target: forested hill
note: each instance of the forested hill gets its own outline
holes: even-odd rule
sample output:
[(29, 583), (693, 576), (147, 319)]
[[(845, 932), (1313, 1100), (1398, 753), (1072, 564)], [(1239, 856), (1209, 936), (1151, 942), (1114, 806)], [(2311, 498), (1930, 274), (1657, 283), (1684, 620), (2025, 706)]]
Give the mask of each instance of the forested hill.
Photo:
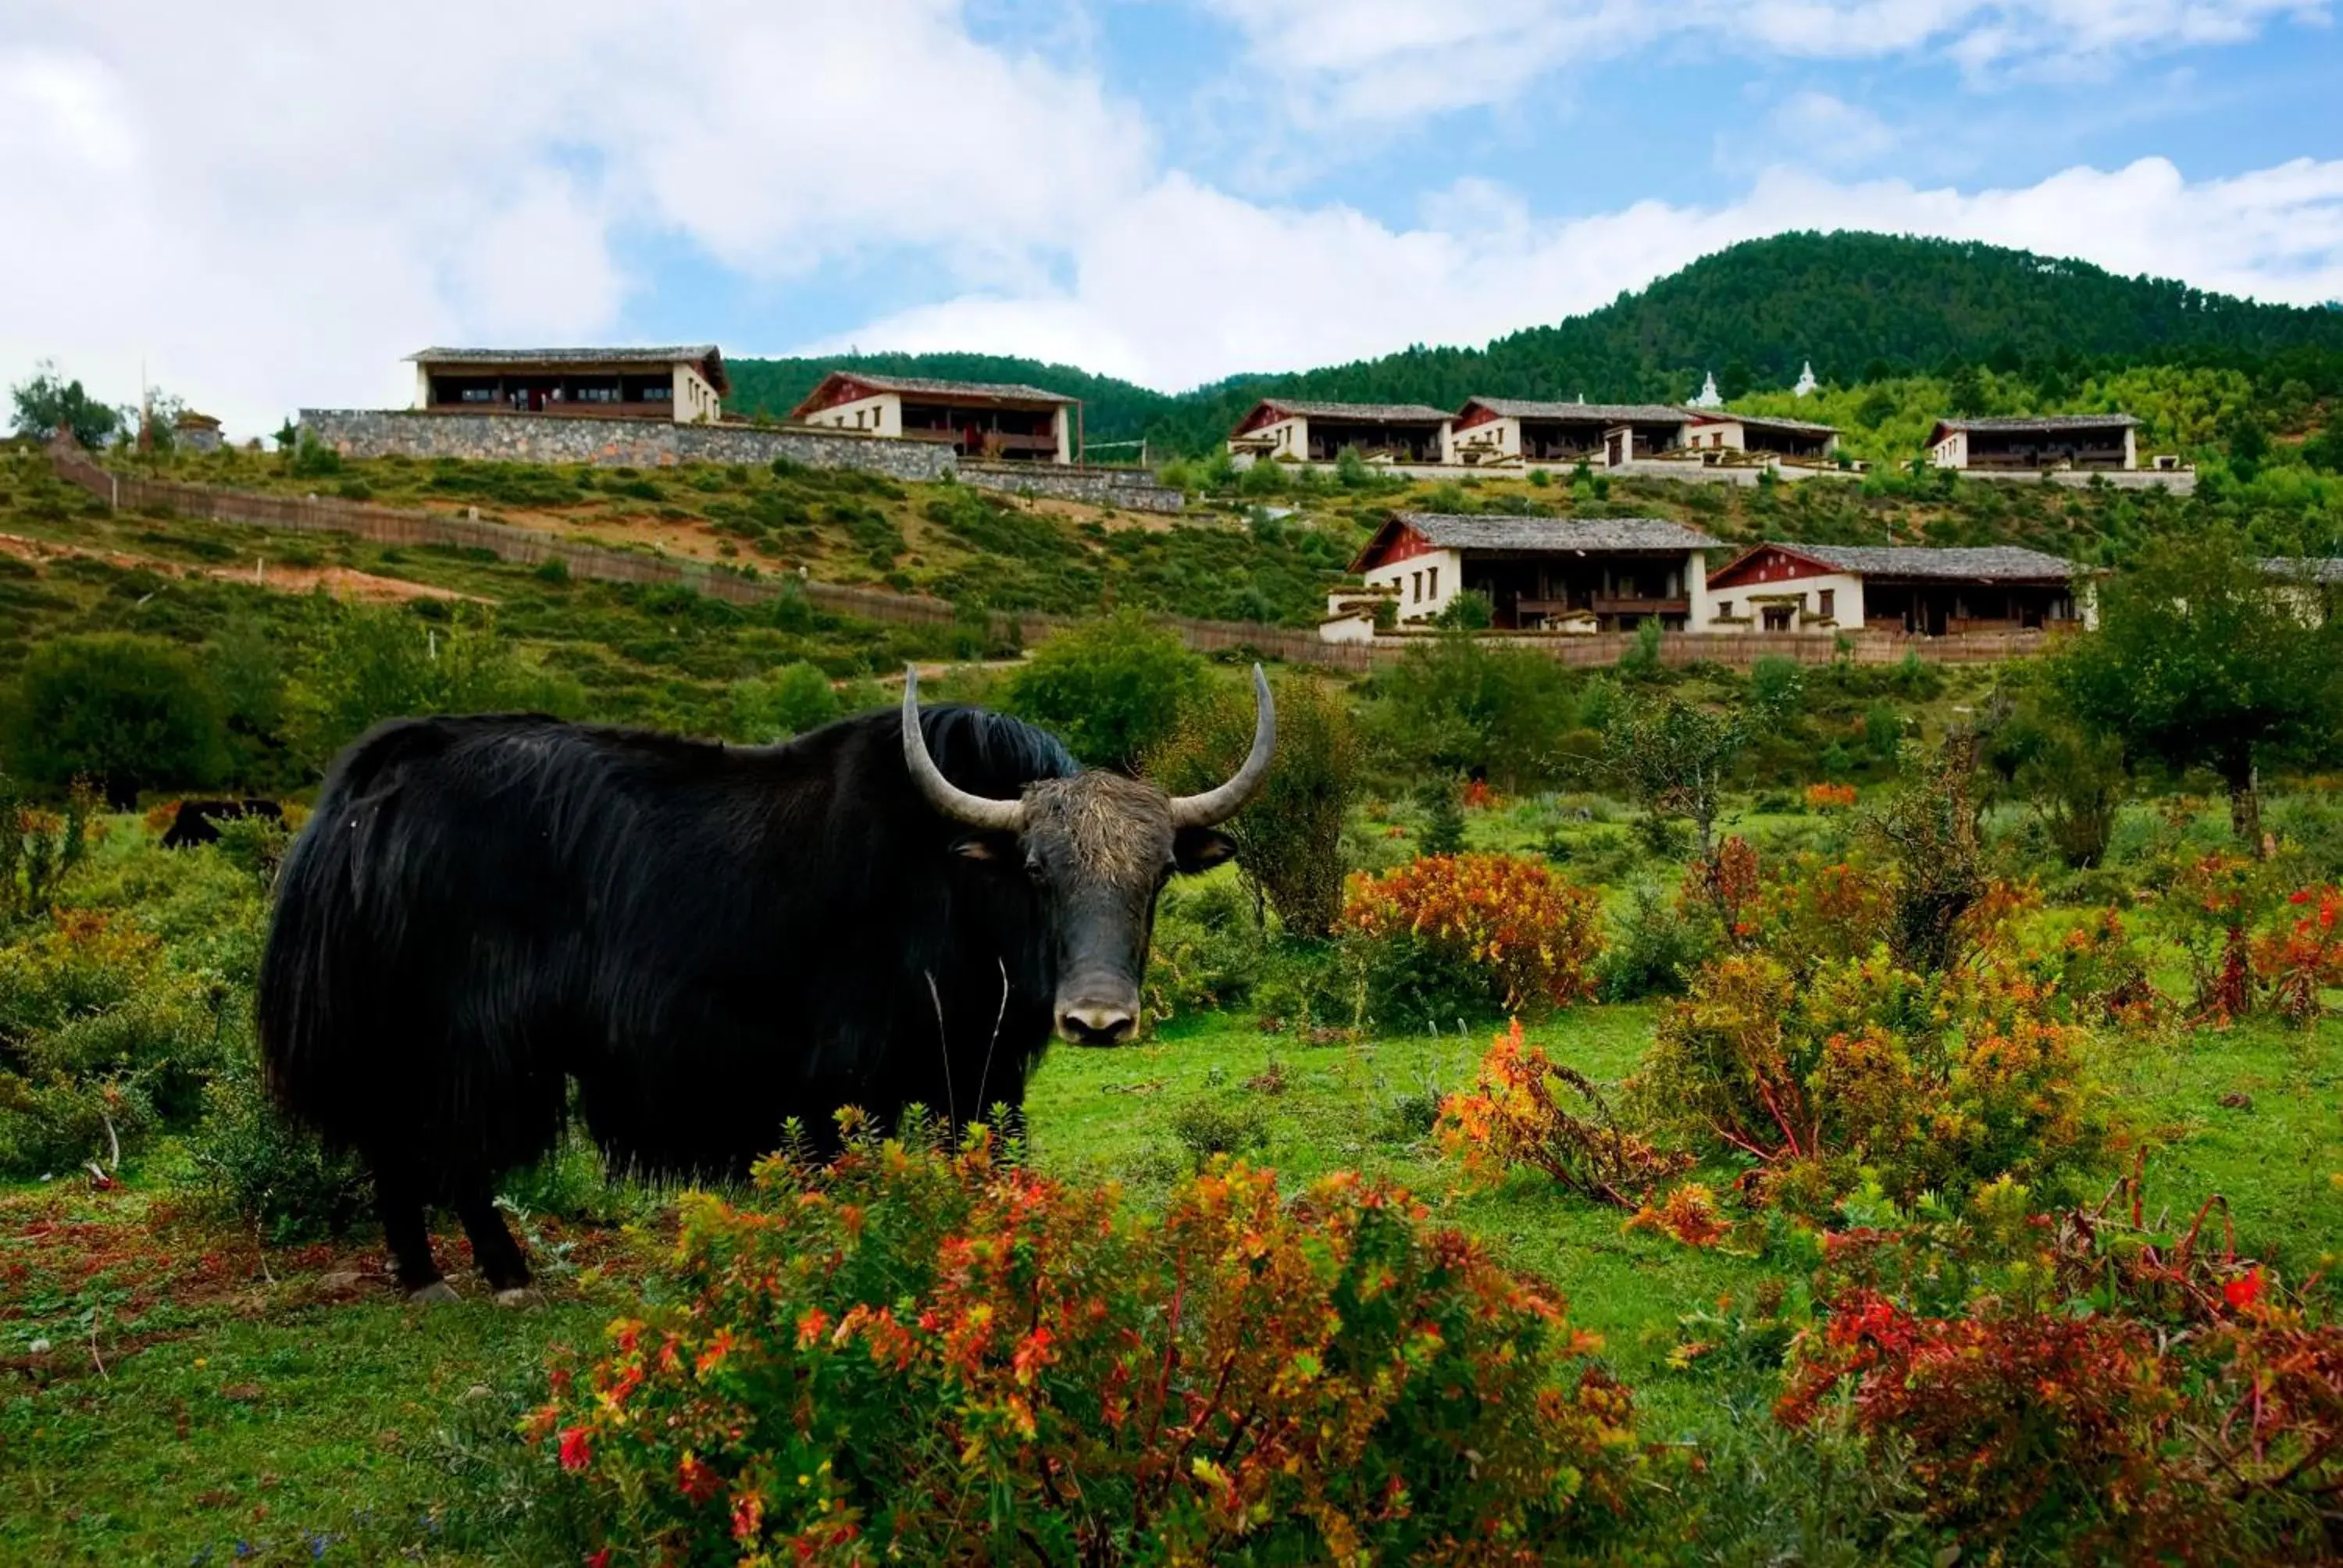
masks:
[(2056, 363), (2077, 370), (2149, 363), (2213, 363), (2261, 371), (2276, 362), (2321, 397), (2343, 392), (2343, 310), (2266, 305), (2199, 290), (2178, 281), (2121, 277), (2087, 264), (1976, 244), (1854, 233), (1796, 233), (1736, 245), (1588, 314), (1495, 340), (1485, 348), (1417, 347), (1376, 359), (1291, 374), (1242, 377), (1172, 397), (1070, 367), (1001, 357), (955, 354), (863, 356), (860, 359), (735, 361), (735, 407), (782, 414), (828, 370), (853, 364), (900, 373), (1023, 381), (1085, 398), (1087, 432), (1094, 442), (1147, 435), (1161, 451), (1202, 451), (1217, 442), (1250, 402), (1268, 393), (1356, 400), (1429, 402), (1448, 407), (1482, 392), (1607, 400), (1687, 397), (1712, 370), (1726, 394), (1789, 384), (1809, 359), (1821, 378), (1844, 385), (1943, 366), (1949, 359), (2005, 368)]

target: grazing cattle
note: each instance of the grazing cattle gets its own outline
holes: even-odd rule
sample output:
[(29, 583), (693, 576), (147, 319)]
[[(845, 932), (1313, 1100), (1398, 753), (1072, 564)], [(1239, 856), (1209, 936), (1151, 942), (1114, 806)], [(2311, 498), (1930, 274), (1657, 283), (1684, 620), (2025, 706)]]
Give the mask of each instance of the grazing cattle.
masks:
[(284, 811), (277, 801), (257, 799), (239, 800), (228, 799), (182, 800), (174, 815), (171, 825), (161, 840), (161, 848), (176, 849), (219, 842), (218, 822), (256, 817), (282, 822)]
[(548, 1152), (564, 1125), (571, 1081), (586, 1127), (618, 1167), (671, 1173), (733, 1173), (777, 1144), (785, 1118), (834, 1137), (833, 1112), (852, 1103), (886, 1121), (916, 1101), (962, 1125), (998, 1101), (1012, 1106), (1052, 1031), (1075, 1044), (1114, 1044), (1134, 1030), (1157, 894), (1170, 875), (1218, 864), (1233, 851), (1217, 829), (1262, 783), (1275, 742), (1270, 692), (1257, 668), (1253, 750), (1227, 784), (1176, 799), (1142, 781), (1080, 769), (1053, 738), (1020, 721), (966, 708), (920, 709), (909, 677), (900, 713), (856, 716), (774, 747), (739, 748), (515, 715), (399, 720), (381, 726), (343, 753), (283, 866), (260, 982), (259, 1021), (268, 1085), (284, 1109), (367, 1161), (401, 1283), (420, 1299), (447, 1298), (425, 1232), (426, 1202), (451, 1203), (500, 1300), (527, 1285), (528, 1267), (490, 1201), (497, 1178)]

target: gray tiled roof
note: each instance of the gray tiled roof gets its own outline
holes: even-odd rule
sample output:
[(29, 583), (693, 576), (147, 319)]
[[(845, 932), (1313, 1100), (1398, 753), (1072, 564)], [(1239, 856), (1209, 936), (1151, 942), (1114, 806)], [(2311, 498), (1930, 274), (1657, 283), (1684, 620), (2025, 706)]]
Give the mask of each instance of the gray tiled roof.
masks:
[(1448, 411), (1419, 404), (1366, 404), (1290, 399), (1272, 397), (1262, 400), (1269, 407), (1302, 417), (1394, 423), (1439, 422), (1452, 419), (1454, 416)]
[(1477, 397), (1467, 401), (1467, 407), (1478, 406), (1503, 417), (1602, 422), (1609, 426), (1624, 423), (1666, 423), (1683, 425), (1692, 417), (1683, 409), (1659, 405), (1619, 405), (1580, 402), (1560, 402)]
[(2273, 576), (2294, 578), (2321, 585), (2343, 585), (2343, 558), (2265, 558), (2259, 563), (2264, 571)]
[(1939, 419), (1936, 425), (1938, 430), (2013, 434), (2041, 433), (2046, 434), (2104, 429), (2116, 430), (2138, 426), (2142, 421), (2127, 413), (2031, 417), (2003, 417)]
[(669, 365), (701, 361), (719, 352), (714, 344), (689, 346), (535, 348), (528, 349), (474, 348), (433, 347), (407, 357), (411, 362), (458, 364), (567, 363)]
[(1734, 422), (1748, 427), (1778, 429), (1810, 435), (1827, 436), (1838, 434), (1836, 427), (1781, 417), (1738, 413), (1725, 409), (1694, 409), (1687, 411), (1687, 417), (1716, 422)]
[(1854, 546), (1785, 543), (1777, 547), (1845, 572), (1870, 576), (1968, 580), (2016, 580), (2067, 579), (2077, 569), (2066, 559), (2026, 548), (2011, 546), (1942, 548), (1892, 546)]
[(832, 372), (879, 391), (940, 396), (976, 397), (1067, 404), (1080, 402), (1076, 397), (1022, 384), (998, 384), (869, 373), (857, 368)]
[(1442, 548), (1552, 553), (1587, 551), (1683, 551), (1713, 548), (1720, 541), (1683, 524), (1653, 518), (1569, 518), (1413, 513), (1401, 513), (1398, 519)]

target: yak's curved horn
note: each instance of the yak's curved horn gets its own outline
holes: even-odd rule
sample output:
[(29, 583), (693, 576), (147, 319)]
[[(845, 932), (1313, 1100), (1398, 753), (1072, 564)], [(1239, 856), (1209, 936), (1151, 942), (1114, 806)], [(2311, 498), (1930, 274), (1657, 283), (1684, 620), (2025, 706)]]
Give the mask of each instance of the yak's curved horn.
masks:
[(902, 736), (905, 762), (914, 783), (930, 804), (946, 817), (975, 828), (1014, 832), (1021, 827), (1023, 816), (1023, 801), (994, 799), (962, 790), (945, 778), (928, 751), (919, 717), (916, 669), (907, 665), (902, 711)]
[(1276, 728), (1273, 704), (1269, 686), (1259, 664), (1253, 669), (1257, 715), (1256, 729), (1251, 752), (1235, 775), (1221, 786), (1203, 793), (1172, 799), (1170, 808), (1175, 828), (1212, 826), (1234, 815), (1259, 789), (1269, 771), (1275, 749)]

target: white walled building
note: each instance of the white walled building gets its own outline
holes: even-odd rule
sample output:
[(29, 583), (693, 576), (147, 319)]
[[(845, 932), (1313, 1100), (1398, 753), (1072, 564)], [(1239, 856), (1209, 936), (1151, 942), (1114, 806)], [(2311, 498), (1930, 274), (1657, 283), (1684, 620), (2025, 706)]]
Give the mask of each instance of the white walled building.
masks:
[(1453, 435), (1454, 415), (1426, 405), (1347, 403), (1288, 399), (1264, 399), (1249, 411), (1227, 441), (1228, 451), (1241, 462), (1263, 460), (1304, 463), (1332, 463), (1345, 447), (1354, 448), (1368, 461), (1403, 466), (1445, 466), (1454, 463)]
[(715, 423), (722, 417), (721, 397), (730, 389), (719, 351), (714, 344), (660, 347), (497, 349), (431, 347), (409, 356), (417, 375), (416, 410), (478, 414), (515, 413), (665, 419), (679, 423)]
[(1488, 468), (1521, 468), (1585, 462), (1594, 467), (1608, 467), (1671, 451), (1682, 446), (1684, 431), (1694, 417), (1684, 410), (1659, 405), (1612, 405), (1476, 397), (1466, 401), (1455, 418), (1452, 444), (1455, 461), (1463, 466)]
[(2032, 472), (2057, 469), (2133, 471), (2139, 467), (2136, 431), (2140, 420), (2121, 413), (2102, 415), (1951, 419), (1939, 420), (1929, 437), (1929, 457), (1934, 466), (1967, 471)]
[(1401, 513), (1388, 520), (1352, 565), (1372, 593), (1394, 597), (1401, 623), (1431, 620), (1469, 588), (1489, 598), (1495, 629), (1601, 631), (1631, 629), (1648, 618), (1678, 630), (1706, 619), (1705, 552), (1719, 541), (1684, 525), (1654, 518), (1587, 519)]
[(1827, 634), (1871, 629), (1926, 635), (2091, 624), (2096, 619), (2087, 584), (2077, 587), (2078, 569), (2060, 558), (2017, 547), (1947, 548), (1770, 543), (1754, 547), (1707, 578), (1704, 610), (1692, 628), (1704, 633), (1803, 632)]
[(1684, 427), (1682, 445), (1686, 451), (1710, 451), (1767, 455), (1778, 459), (1812, 464), (1828, 464), (1835, 459), (1838, 434), (1835, 427), (1807, 421), (1715, 411), (1695, 411)]
[(791, 418), (811, 425), (880, 436), (949, 443), (963, 457), (1007, 461), (1075, 462), (1080, 447), (1080, 399), (1019, 384), (994, 384), (883, 375), (859, 371), (831, 372), (792, 410)]

